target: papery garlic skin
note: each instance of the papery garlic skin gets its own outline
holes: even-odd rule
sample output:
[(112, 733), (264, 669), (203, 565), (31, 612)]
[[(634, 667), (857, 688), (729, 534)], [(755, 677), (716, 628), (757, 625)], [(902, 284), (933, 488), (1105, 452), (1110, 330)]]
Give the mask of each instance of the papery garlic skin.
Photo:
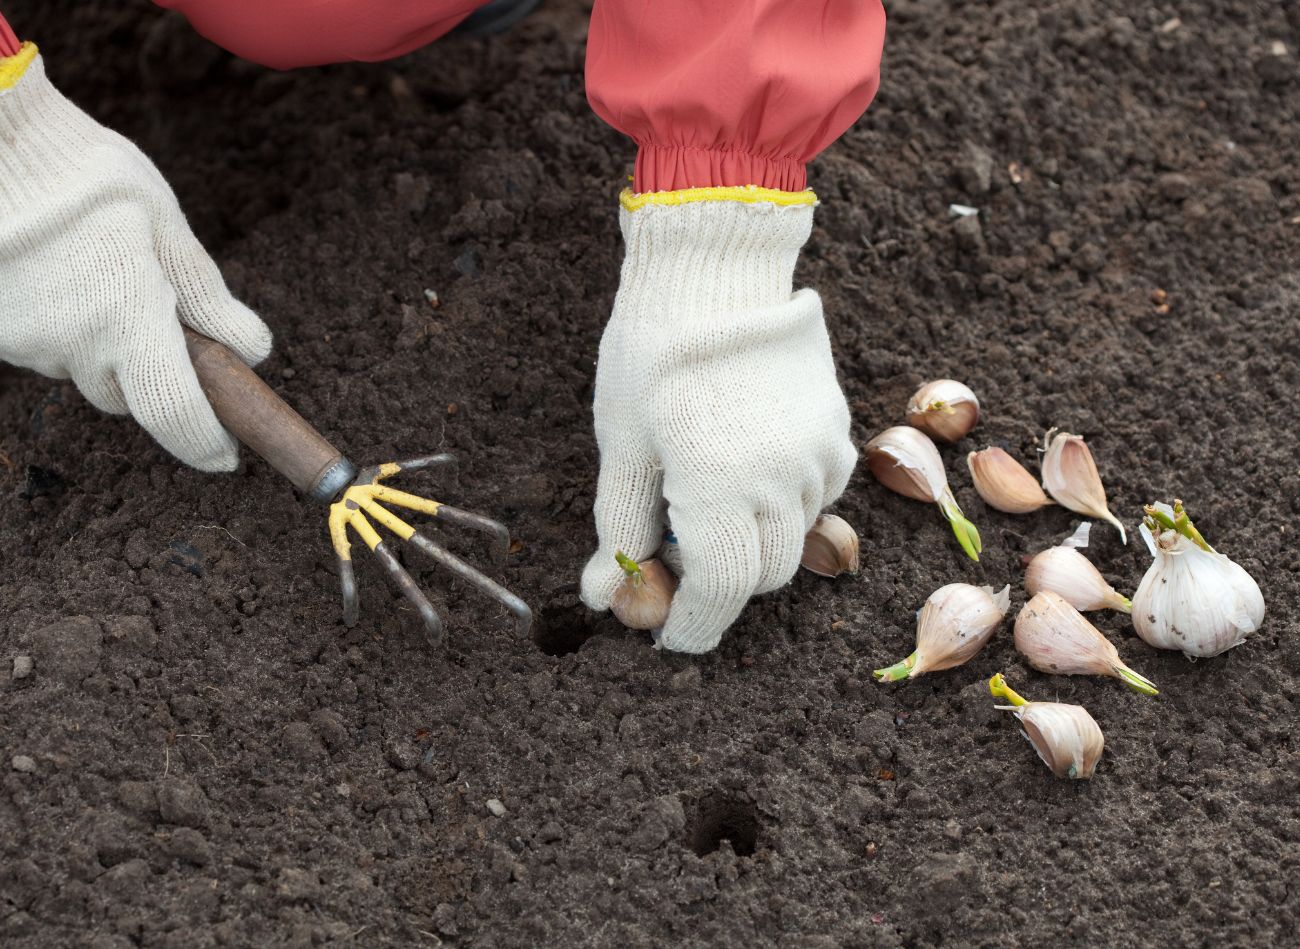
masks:
[(1014, 624), (1014, 641), (1017, 650), (1024, 655), (1032, 667), (1042, 672), (1065, 675), (1088, 674), (1117, 677), (1135, 691), (1148, 695), (1159, 694), (1154, 684), (1125, 665), (1120, 659), (1116, 647), (1059, 594), (1049, 591), (1041, 591), (1032, 597), (1021, 610)]
[(1105, 490), (1090, 451), (1082, 437), (1054, 429), (1047, 431), (1044, 444), (1044, 455), (1041, 462), (1042, 485), (1055, 501), (1073, 512), (1104, 520), (1112, 524), (1120, 532), (1122, 542), (1127, 544), (1126, 531), (1123, 525), (1109, 510)]
[(1024, 580), (1026, 593), (1031, 597), (1044, 590), (1058, 594), (1077, 610), (1084, 611), (1111, 609), (1126, 613), (1130, 611), (1131, 602), (1112, 588), (1094, 565), (1073, 547), (1057, 546), (1042, 551), (1034, 556), (1027, 567)]
[[(1263, 624), (1265, 601), (1257, 582), (1240, 566), (1218, 551), (1204, 549), (1189, 537), (1156, 524), (1153, 532), (1145, 522), (1141, 529), (1155, 557), (1133, 599), (1133, 625), (1139, 636), (1152, 647), (1180, 651), (1190, 658), (1211, 658), (1240, 644)], [(1156, 505), (1171, 515), (1173, 511), (1166, 505)]]
[(801, 567), (822, 576), (834, 578), (844, 572), (857, 573), (860, 565), (859, 556), (860, 545), (858, 536), (852, 527), (842, 518), (832, 514), (820, 514), (805, 538)]
[(963, 514), (949, 487), (941, 458), (933, 442), (918, 430), (907, 426), (896, 426), (887, 429), (868, 442), (864, 450), (868, 466), (874, 477), (889, 489), (913, 499), (937, 504), (949, 522), (962, 549), (973, 559), (978, 561), (982, 543), (977, 529)]
[(616, 557), (626, 573), (625, 579), (616, 590), (611, 601), (611, 611), (625, 627), (638, 630), (653, 630), (661, 628), (667, 619), (678, 580), (660, 560), (650, 559), (638, 564), (620, 553)]
[(904, 661), (872, 673), (881, 682), (890, 682), (959, 666), (967, 662), (983, 648), (1002, 621), (1009, 607), (1009, 585), (995, 593), (991, 587), (979, 587), (962, 583), (947, 584), (932, 593), (917, 614), (916, 649)]
[(942, 379), (925, 383), (913, 395), (907, 404), (906, 415), (908, 423), (933, 437), (949, 443), (955, 443), (965, 436), (977, 423), (980, 413), (979, 402), (973, 391), (961, 382), (949, 379)]
[(967, 460), (974, 488), (987, 505), (1005, 513), (1018, 514), (1030, 513), (1053, 503), (1046, 495), (1036, 479), (1018, 462), (1000, 447), (990, 447), (981, 451), (968, 453)]
[(1104, 748), (1104, 736), (1099, 726), (1086, 709), (1079, 705), (1047, 702), (1030, 702), (1011, 710), (1020, 721), (1024, 735), (1055, 776), (1073, 779), (1091, 779)]

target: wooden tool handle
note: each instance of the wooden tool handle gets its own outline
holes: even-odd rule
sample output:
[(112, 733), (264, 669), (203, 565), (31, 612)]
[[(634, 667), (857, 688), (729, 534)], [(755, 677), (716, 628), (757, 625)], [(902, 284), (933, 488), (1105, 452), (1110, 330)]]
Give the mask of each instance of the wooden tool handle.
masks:
[(223, 425), (243, 443), (291, 481), (299, 490), (327, 504), (355, 477), (355, 469), (350, 462), (224, 345), (186, 328), (184, 332), (188, 351), (202, 388)]

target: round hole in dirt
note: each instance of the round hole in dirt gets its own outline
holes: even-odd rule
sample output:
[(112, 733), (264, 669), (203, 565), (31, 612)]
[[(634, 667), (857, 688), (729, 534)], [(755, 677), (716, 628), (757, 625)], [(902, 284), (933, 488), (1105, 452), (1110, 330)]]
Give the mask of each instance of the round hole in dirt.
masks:
[(534, 642), (543, 653), (552, 656), (562, 656), (575, 653), (591, 638), (601, 631), (599, 627), (600, 617), (590, 611), (580, 601), (576, 587), (565, 587), (552, 593), (536, 618), (532, 634)]
[(687, 819), (686, 842), (696, 855), (702, 857), (717, 851), (726, 839), (736, 855), (742, 857), (752, 856), (756, 852), (759, 827), (758, 812), (754, 803), (739, 795), (718, 788), (686, 802)]

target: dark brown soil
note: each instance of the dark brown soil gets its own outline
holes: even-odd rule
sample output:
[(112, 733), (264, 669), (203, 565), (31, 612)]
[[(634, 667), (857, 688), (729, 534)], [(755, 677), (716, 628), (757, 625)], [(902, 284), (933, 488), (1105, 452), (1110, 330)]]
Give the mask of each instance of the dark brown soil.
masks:
[[(450, 449), (463, 459), (460, 484), (409, 483), (507, 520), (521, 544), (502, 576), (542, 611), (539, 642), (515, 639), (502, 612), (434, 570), (420, 568), (454, 630), (445, 654), (428, 651), (413, 615), (367, 564), (361, 625), (343, 629), (323, 518), (257, 459), (232, 478), (183, 471), (129, 421), (98, 416), (69, 385), (3, 369), (0, 496), (0, 942), (3, 946), (468, 946), (1283, 945), (1300, 927), (1300, 753), (1294, 738), (1300, 665), (1295, 396), (1300, 375), (1300, 6), (1219, 0), (1140, 7), (1118, 2), (967, 3), (894, 0), (882, 93), (870, 113), (813, 167), (823, 205), (799, 277), (824, 295), (859, 439), (897, 421), (907, 395), (926, 377), (956, 375), (977, 389), (988, 411), (978, 431), (946, 456), (957, 495), (986, 536), (983, 563), (964, 561), (936, 510), (888, 494), (863, 471), (838, 506), (864, 536), (863, 574), (831, 583), (808, 575), (754, 603), (712, 656), (672, 657), (578, 607), (572, 583), (591, 544), (596, 455), (589, 413), (596, 344), (615, 290), (621, 252), (614, 205), (632, 149), (591, 115), (583, 95), (584, 9), (558, 0), (502, 39), (446, 41), (395, 63), (272, 74), (221, 54), (148, 5), (7, 0), (12, 23), (43, 44), (52, 77), (77, 101), (153, 155), (238, 292), (270, 321), (279, 345), (262, 374), (358, 461)], [(1098, 620), (1126, 660), (1164, 689), (1154, 701), (1106, 681), (1042, 677), (1018, 661), (1007, 629), (968, 667), (884, 689), (869, 671), (910, 651), (913, 610), (950, 580), (1017, 584), (1021, 557), (1061, 537), (1076, 521), (1062, 510), (1018, 519), (987, 511), (969, 488), (965, 451), (998, 442), (1027, 460), (1051, 424), (1087, 435), (1126, 522), (1149, 500), (1185, 497), (1205, 534), (1259, 578), (1270, 606), (1265, 629), (1223, 658), (1195, 663), (1147, 649), (1118, 615)], [(1108, 735), (1103, 765), (1090, 784), (1054, 780), (987, 696), (984, 681), (1000, 668), (1027, 694), (1085, 703)], [(1091, 553), (1109, 578), (1131, 593), (1149, 558), (1101, 527)], [(980, 207), (979, 229), (950, 219), (950, 202)], [(13, 681), (8, 664), (30, 654), (35, 672)]]

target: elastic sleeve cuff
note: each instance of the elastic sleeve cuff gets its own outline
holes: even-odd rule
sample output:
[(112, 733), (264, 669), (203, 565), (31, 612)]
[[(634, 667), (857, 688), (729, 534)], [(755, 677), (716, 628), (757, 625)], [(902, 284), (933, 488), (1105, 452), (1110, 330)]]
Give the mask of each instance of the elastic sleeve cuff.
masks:
[(22, 43), (15, 55), (0, 57), (0, 93), (13, 88), (22, 77), (29, 67), (37, 58), (38, 50), (35, 44), (30, 42)]
[(754, 186), (780, 191), (797, 192), (807, 188), (806, 164), (794, 158), (754, 154), (739, 150), (649, 144), (642, 142), (639, 146), (634, 175), (634, 190), (640, 193), (714, 187)]

